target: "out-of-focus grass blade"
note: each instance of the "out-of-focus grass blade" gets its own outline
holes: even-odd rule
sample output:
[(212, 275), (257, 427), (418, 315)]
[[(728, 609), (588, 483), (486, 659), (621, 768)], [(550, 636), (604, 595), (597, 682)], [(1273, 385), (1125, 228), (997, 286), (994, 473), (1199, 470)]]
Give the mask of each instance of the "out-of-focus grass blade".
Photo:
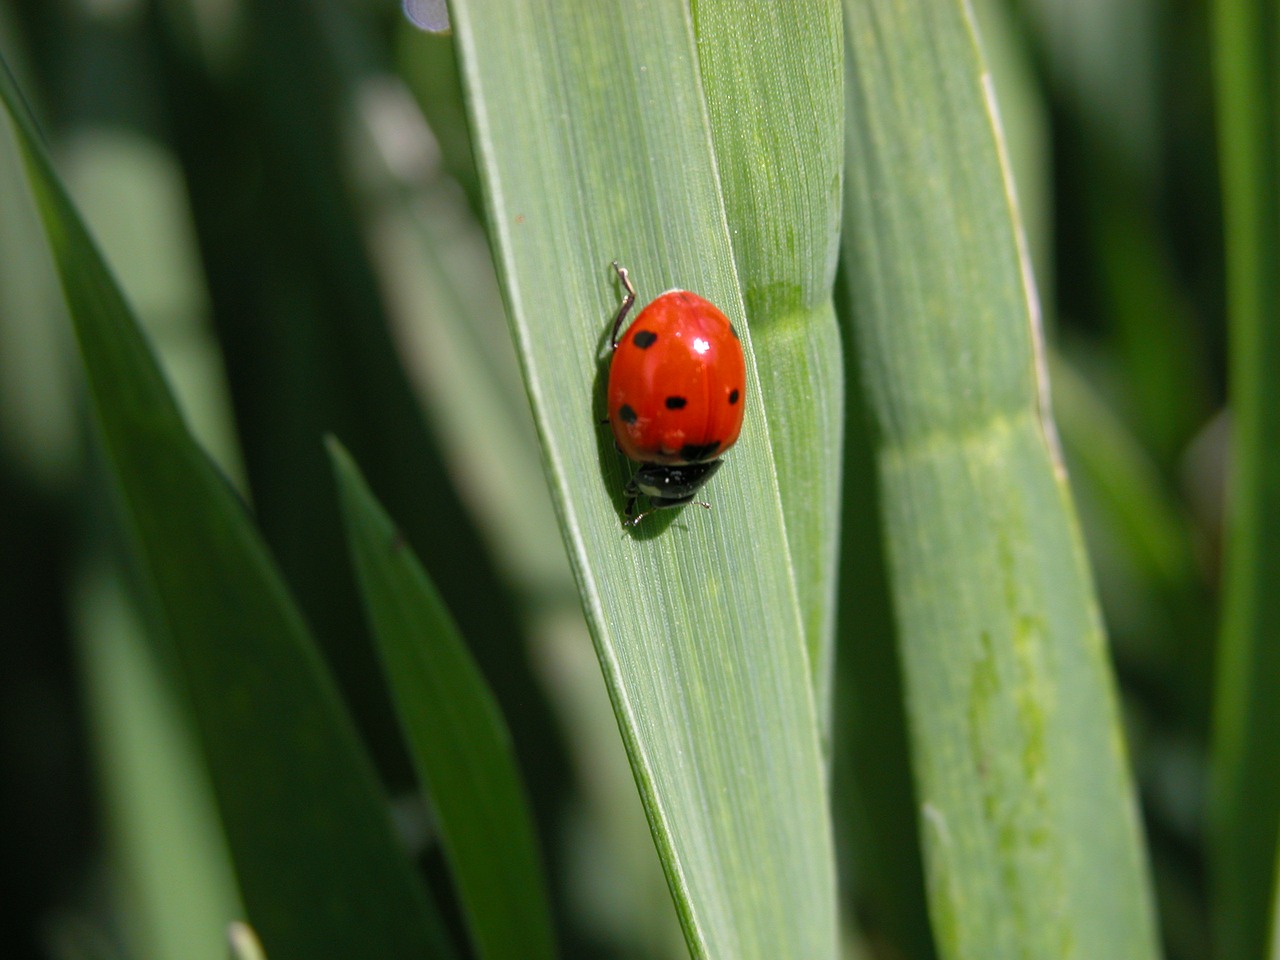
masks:
[[(39, 239), (44, 234), (26, 188), (26, 178), (15, 142), (7, 129), (0, 130), (0, 259), (0, 427), (6, 459), (50, 490), (68, 484), (74, 476), (78, 449), (74, 396), (74, 367), (65, 362), (70, 341), (63, 318), (65, 311), (55, 274)], [(6, 28), (11, 8), (0, 8), (0, 50), (22, 49), (15, 32)]]
[(1280, 8), (1274, 0), (1217, 0), (1214, 10), (1229, 300), (1232, 437), (1223, 618), (1216, 693), (1212, 827), (1216, 956), (1224, 960), (1263, 955), (1272, 905), (1280, 819), (1280, 601), (1280, 353), (1280, 99)]
[(121, 294), (55, 176), (7, 68), (0, 61), (0, 94), (13, 125), (69, 304), (103, 441), (182, 673), (247, 908), (273, 959), (450, 956), (432, 908), (394, 834), (373, 771), (304, 624), (240, 502), (193, 440)]
[(878, 454), (892, 586), (901, 638), (933, 927), (941, 955), (951, 958), (1154, 957), (1156, 949), (1149, 888), (1103, 635), (1046, 403), (1038, 314), (986, 73), (968, 4), (851, 0), (845, 4), (848, 43), (845, 260), (866, 387), (879, 435)]
[(254, 929), (248, 925), (240, 922), (230, 924), (227, 937), (229, 944), (231, 960), (269, 960), (265, 953)]
[[(1199, 92), (1185, 104), (1180, 97), (1201, 86), (1200, 70), (1180, 68), (1162, 73), (1165, 65), (1189, 51), (1172, 39), (1178, 31), (1199, 34), (1199, 24), (1187, 19), (1173, 32), (1161, 21), (1159, 1), (1143, 0), (1120, 4), (1090, 0), (1029, 0), (1019, 5), (1034, 42), (1041, 49), (1058, 108), (1058, 137), (1067, 147), (1071, 199), (1062, 214), (1065, 235), (1073, 236), (1073, 286), (1086, 286), (1096, 276), (1099, 297), (1089, 307), (1111, 335), (1112, 357), (1124, 366), (1123, 385), (1131, 426), (1162, 468), (1172, 470), (1192, 435), (1208, 418), (1208, 356), (1189, 306), (1185, 259), (1174, 255), (1160, 185), (1181, 182), (1177, 168), (1211, 160), (1190, 130), (1197, 128)], [(1167, 146), (1158, 122), (1160, 97), (1179, 103), (1179, 160), (1160, 153)], [(1204, 198), (1179, 198), (1180, 222), (1196, 223), (1218, 214)], [(1067, 307), (1082, 303), (1075, 291), (1064, 291)]]
[(1193, 578), (1194, 556), (1189, 526), (1164, 486), (1154, 463), (1144, 455), (1143, 450), (1092, 388), (1066, 360), (1055, 356), (1051, 360), (1055, 415), (1066, 447), (1107, 508), (1109, 527), (1117, 530), (1146, 578), (1161, 585), (1184, 585)]
[(1035, 29), (1055, 85), (1072, 109), (1097, 131), (1097, 142), (1144, 180), (1156, 168), (1159, 146), (1160, 53), (1159, 4), (1153, 0), (1140, 0), (1119, 4), (1096, 0), (1025, 0), (1017, 6), (1025, 13), (1026, 23)]
[[(460, 0), (451, 7), (495, 250), (561, 524), (623, 736), (692, 952), (697, 957), (825, 959), (836, 952), (832, 851), (816, 719), (803, 633), (764, 409), (730, 245), (688, 11), (680, 4), (647, 4), (625, 0), (537, 3)], [(623, 484), (630, 469), (601, 425), (607, 327), (619, 299), (608, 263), (615, 258), (628, 266), (644, 300), (676, 285), (717, 302), (739, 326), (749, 359), (747, 428), (706, 492), (714, 511), (691, 508), (650, 518), (634, 533), (620, 529)]]
[(98, 242), (140, 325), (163, 363), (180, 408), (195, 439), (239, 489), (243, 486), (243, 468), (235, 437), (221, 354), (207, 324), (208, 300), (202, 285), (180, 169), (168, 149), (152, 139), (117, 127), (91, 124), (75, 132), (63, 157), (61, 172), (76, 204)]
[(485, 960), (550, 960), (556, 955), (547, 898), (530, 814), (505, 723), (486, 684), (428, 576), (367, 485), (351, 457), (335, 442), (329, 444), (352, 552), (371, 624), (419, 774), (428, 791), (478, 955)]
[(483, 200), (459, 80), (457, 56), (451, 37), (443, 35), (425, 35), (407, 28), (397, 32), (395, 55), (400, 71), (423, 112), (437, 141), (443, 166), (463, 189), (477, 216), (482, 216)]
[(1103, 608), (1108, 611), (1116, 657), (1123, 666), (1148, 676), (1159, 675), (1168, 694), (1175, 693), (1186, 715), (1206, 718), (1209, 694), (1204, 680), (1213, 673), (1209, 646), (1188, 641), (1211, 635), (1214, 611), (1199, 569), (1190, 519), (1173, 496), (1152, 458), (1077, 367), (1059, 353), (1050, 353), (1054, 409), (1096, 571)]
[(145, 638), (143, 625), (130, 604), (118, 572), (105, 563), (92, 563), (83, 574), (77, 600), (79, 647), (115, 875), (121, 879), (121, 913), (130, 953), (140, 960), (167, 960), (178, 956), (196, 960), (224, 960), (224, 932), (227, 924), (242, 912), (236, 897), (234, 878), (202, 759), (164, 672)]
[(1171, 470), (1185, 453), (1188, 442), (1210, 417), (1208, 356), (1184, 289), (1184, 278), (1166, 246), (1168, 239), (1156, 216), (1137, 203), (1132, 191), (1124, 195), (1125, 186), (1114, 186), (1094, 201), (1089, 222), (1096, 235), (1109, 311), (1115, 317), (1116, 357), (1124, 366), (1125, 392), (1131, 399), (1133, 426), (1159, 464)]
[(843, 416), (843, 358), (832, 298), (838, 248), (843, 150), (842, 20), (838, 0), (797, 0), (782, 18), (771, 7), (714, 0), (692, 2), (700, 65), (739, 283), (757, 351), (769, 361), (758, 366), (771, 425), (772, 442), (823, 732), (829, 727), (832, 676)]

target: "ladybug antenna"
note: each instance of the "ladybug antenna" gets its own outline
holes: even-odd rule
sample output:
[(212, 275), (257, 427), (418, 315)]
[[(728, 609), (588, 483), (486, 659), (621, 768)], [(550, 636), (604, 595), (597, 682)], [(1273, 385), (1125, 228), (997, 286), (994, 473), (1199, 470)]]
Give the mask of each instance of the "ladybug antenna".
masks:
[(619, 280), (626, 292), (614, 320), (611, 338), (612, 349), (616, 350), (619, 344), (618, 337), (619, 330), (626, 316), (636, 299), (636, 292), (629, 279), (627, 270), (615, 260), (612, 265), (617, 274)]

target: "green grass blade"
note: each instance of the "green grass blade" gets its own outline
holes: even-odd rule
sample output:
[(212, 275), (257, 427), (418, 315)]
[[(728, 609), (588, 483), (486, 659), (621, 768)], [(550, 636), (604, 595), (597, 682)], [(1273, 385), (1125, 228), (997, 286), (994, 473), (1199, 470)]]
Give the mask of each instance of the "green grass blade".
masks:
[(1228, 275), (1232, 441), (1223, 614), (1215, 708), (1214, 796), (1212, 813), (1216, 956), (1223, 958), (1262, 956), (1268, 933), (1280, 812), (1280, 701), (1276, 694), (1280, 667), (1280, 487), (1280, 287), (1280, 7), (1275, 0), (1219, 0), (1214, 6), (1217, 72)]
[(693, 6), (700, 62), (737, 275), (757, 351), (770, 360), (759, 368), (787, 530), (823, 731), (829, 727), (836, 616), (836, 552), (840, 534), (840, 455), (844, 416), (844, 366), (832, 294), (840, 236), (841, 167), (844, 156), (844, 48), (839, 0), (810, 0), (789, 4), (783, 18), (767, 4), (745, 5), (718, 0), (695, 0)]
[[(821, 960), (835, 954), (833, 861), (819, 741), (802, 626), (764, 409), (725, 220), (688, 11), (681, 5), (614, 2), (510, 3), (503, 0), (459, 0), (452, 9), (477, 156), (489, 205), (490, 231), (561, 524), (618, 720), (691, 950), (695, 956)], [(614, 257), (629, 267), (644, 299), (677, 285), (716, 301), (739, 326), (749, 359), (747, 430), (706, 492), (715, 508), (652, 517), (635, 533), (621, 530), (621, 489), (629, 470), (601, 425), (606, 327), (619, 299), (608, 264)]]
[(828, 729), (831, 700), (843, 417), (843, 359), (832, 294), (838, 249), (843, 151), (843, 51), (839, 0), (806, 0), (790, 3), (784, 18), (767, 5), (746, 5), (718, 0), (694, 0), (699, 59), (738, 277), (757, 352), (770, 359), (758, 368), (770, 418), (772, 441), (822, 727)]
[(899, 623), (933, 925), (940, 955), (950, 958), (1150, 958), (1156, 952), (1150, 893), (1103, 636), (1085, 558), (1046, 406), (1038, 315), (985, 70), (967, 3), (846, 2), (848, 83), (845, 259), (866, 386), (879, 435), (878, 456), (892, 588)]
[(492, 695), (430, 579), (368, 487), (349, 454), (332, 440), (330, 449), (352, 552), (371, 624), (419, 775), (427, 788), (477, 952), (483, 960), (551, 960), (556, 954), (547, 898), (530, 814), (505, 723)]
[(210, 773), (246, 907), (273, 960), (367, 957), (450, 956), (428, 900), (394, 834), (373, 771), (304, 624), (240, 502), (190, 436), (162, 375), (120, 293), (53, 171), (11, 76), (0, 61), (0, 95), (18, 136), (27, 172), (68, 301), (103, 442), (181, 671)]

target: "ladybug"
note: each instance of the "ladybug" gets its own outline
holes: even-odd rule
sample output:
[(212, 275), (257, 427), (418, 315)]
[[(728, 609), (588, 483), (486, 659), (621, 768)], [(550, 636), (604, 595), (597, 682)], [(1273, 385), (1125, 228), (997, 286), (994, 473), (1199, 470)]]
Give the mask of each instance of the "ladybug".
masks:
[[(619, 450), (641, 467), (625, 486), (627, 526), (634, 526), (655, 510), (695, 503), (710, 510), (710, 504), (695, 500), (696, 492), (722, 467), (721, 455), (736, 443), (743, 423), (746, 377), (745, 362), (738, 335), (725, 315), (708, 300), (685, 290), (668, 290), (645, 307), (620, 339), (619, 331), (637, 296), (626, 269), (612, 263), (625, 294), (613, 323), (611, 342), (613, 351), (607, 390), (608, 418)], [(638, 497), (647, 497), (653, 509), (635, 514)]]

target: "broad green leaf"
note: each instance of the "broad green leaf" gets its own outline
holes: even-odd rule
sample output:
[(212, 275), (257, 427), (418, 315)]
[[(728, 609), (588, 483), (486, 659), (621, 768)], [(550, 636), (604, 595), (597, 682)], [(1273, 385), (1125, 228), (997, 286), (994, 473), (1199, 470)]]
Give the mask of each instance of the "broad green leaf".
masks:
[(1217, 77), (1227, 257), (1230, 336), (1229, 379), (1232, 434), (1223, 609), (1216, 694), (1212, 826), (1216, 956), (1224, 960), (1263, 955), (1274, 902), (1280, 815), (1280, 612), (1280, 356), (1280, 76), (1280, 8), (1274, 0), (1218, 0), (1214, 5)]
[(968, 4), (846, 0), (848, 52), (845, 249), (853, 326), (874, 421), (892, 590), (899, 628), (932, 921), (939, 952), (947, 958), (1150, 958), (1156, 955), (1150, 891), (1101, 624), (1047, 405), (1039, 317), (987, 74)]
[(394, 833), (374, 773), (305, 626), (241, 503), (189, 433), (138, 326), (53, 171), (10, 74), (0, 62), (0, 97), (17, 133), (33, 195), (46, 229), (80, 345), (94, 412), (108, 458), (190, 702), (246, 908), (272, 960), (451, 955), (428, 899)]
[[(496, 257), (561, 525), (614, 707), (691, 951), (697, 957), (825, 959), (836, 954), (832, 849), (816, 718), (800, 612), (752, 342), (736, 277), (688, 10), (678, 3), (458, 1), (451, 8)], [(649, 518), (635, 532), (621, 529), (622, 486), (633, 467), (614, 452), (608, 429), (600, 427), (607, 327), (620, 296), (608, 265), (615, 258), (629, 268), (644, 300), (677, 285), (715, 301), (740, 328), (748, 358), (747, 429), (706, 492), (713, 511), (690, 508)]]
[(826, 737), (830, 723), (843, 414), (843, 358), (832, 298), (839, 235), (843, 126), (842, 22), (838, 0), (795, 0), (782, 18), (771, 7), (712, 0), (696, 0), (692, 5), (698, 41), (698, 53), (740, 289), (758, 353), (770, 362), (758, 366), (771, 433), (820, 719)]
[(418, 772), (428, 791), (478, 955), (484, 960), (551, 960), (556, 953), (542, 871), (530, 813), (505, 722), (492, 695), (427, 574), (370, 490), (347, 452), (331, 440), (330, 449), (352, 551), (369, 618)]

